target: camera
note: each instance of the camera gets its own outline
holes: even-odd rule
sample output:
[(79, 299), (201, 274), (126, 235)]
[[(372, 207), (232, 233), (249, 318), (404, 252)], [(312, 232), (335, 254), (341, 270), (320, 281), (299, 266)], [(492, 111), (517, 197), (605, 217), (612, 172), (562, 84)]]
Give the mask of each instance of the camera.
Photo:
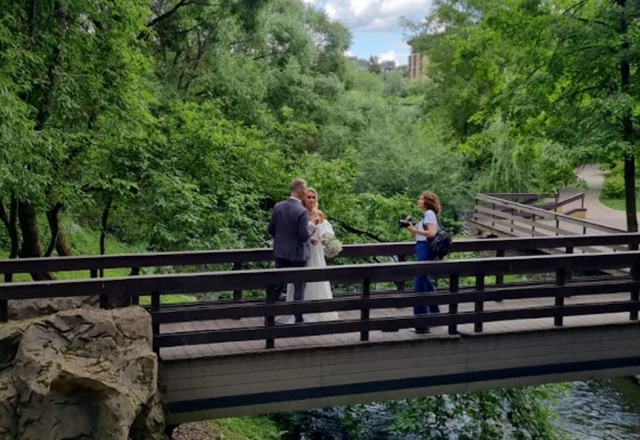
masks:
[(406, 220), (399, 220), (398, 225), (399, 228), (407, 228), (411, 225), (415, 225), (415, 222), (413, 218), (411, 217), (410, 217)]

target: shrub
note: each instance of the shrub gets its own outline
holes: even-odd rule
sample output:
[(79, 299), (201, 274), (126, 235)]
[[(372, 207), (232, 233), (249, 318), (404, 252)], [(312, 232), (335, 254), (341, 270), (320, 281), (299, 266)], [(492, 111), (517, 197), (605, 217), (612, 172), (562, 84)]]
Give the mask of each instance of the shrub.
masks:
[[(604, 183), (602, 191), (602, 197), (608, 199), (625, 199), (625, 189), (624, 178), (622, 173), (613, 173), (608, 175)], [(640, 191), (640, 181), (636, 180), (636, 192)]]
[(602, 197), (610, 199), (620, 199), (625, 197), (625, 186), (623, 177), (619, 174), (615, 174), (607, 177), (603, 186), (602, 193)]

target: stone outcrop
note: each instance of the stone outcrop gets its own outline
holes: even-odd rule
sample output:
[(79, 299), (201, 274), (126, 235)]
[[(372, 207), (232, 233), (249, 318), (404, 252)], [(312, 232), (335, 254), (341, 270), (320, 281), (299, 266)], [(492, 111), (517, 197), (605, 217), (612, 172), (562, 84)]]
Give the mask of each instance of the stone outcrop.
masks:
[(0, 325), (0, 439), (5, 440), (147, 440), (164, 439), (163, 413), (157, 390), (157, 359), (151, 348), (151, 322), (149, 313), (138, 307), (114, 310), (84, 309), (71, 310), (29, 321), (15, 321)]
[(69, 297), (55, 298), (39, 299), (17, 300), (9, 301), (9, 318), (12, 320), (19, 320), (30, 319), (50, 315), (62, 311), (71, 310), (81, 308), (98, 308), (99, 300), (99, 296), (92, 296), (90, 297)]

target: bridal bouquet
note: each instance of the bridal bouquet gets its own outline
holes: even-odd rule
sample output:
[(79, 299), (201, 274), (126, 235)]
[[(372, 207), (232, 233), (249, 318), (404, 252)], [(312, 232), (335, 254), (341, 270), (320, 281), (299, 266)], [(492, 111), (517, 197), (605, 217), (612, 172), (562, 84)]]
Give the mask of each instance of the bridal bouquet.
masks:
[(323, 242), (325, 257), (330, 259), (335, 257), (343, 250), (343, 246), (341, 241), (334, 238), (331, 238)]

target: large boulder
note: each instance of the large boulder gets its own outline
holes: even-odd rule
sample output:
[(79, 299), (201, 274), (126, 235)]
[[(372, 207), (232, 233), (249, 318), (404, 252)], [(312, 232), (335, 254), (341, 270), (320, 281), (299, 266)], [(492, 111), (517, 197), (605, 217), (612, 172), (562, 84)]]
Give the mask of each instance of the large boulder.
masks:
[(9, 318), (12, 320), (21, 320), (34, 318), (53, 314), (62, 311), (71, 310), (81, 308), (98, 308), (99, 304), (99, 296), (89, 296), (85, 297), (69, 297), (38, 299), (16, 300), (9, 301)]
[(43, 318), (0, 325), (0, 440), (60, 440), (65, 439), (88, 440), (152, 440), (164, 438), (163, 413), (157, 390), (157, 359), (151, 348), (152, 336), (150, 315), (139, 306), (123, 309), (109, 310), (79, 309), (62, 312)]

